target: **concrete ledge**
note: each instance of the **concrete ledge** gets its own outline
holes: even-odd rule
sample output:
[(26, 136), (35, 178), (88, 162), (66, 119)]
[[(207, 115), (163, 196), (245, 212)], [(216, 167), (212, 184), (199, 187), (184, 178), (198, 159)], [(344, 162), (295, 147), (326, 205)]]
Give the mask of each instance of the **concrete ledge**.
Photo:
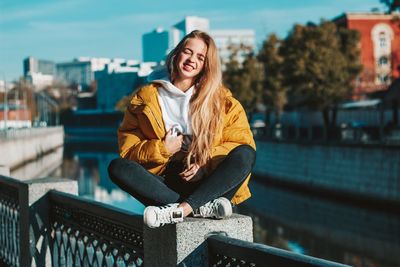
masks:
[(253, 242), (252, 221), (250, 217), (237, 214), (233, 214), (230, 218), (219, 220), (199, 218), (186, 218), (184, 222), (173, 225), (167, 225), (163, 227), (152, 229), (144, 226), (144, 253), (146, 266), (158, 267), (159, 266), (208, 266), (208, 255), (206, 241), (207, 237), (214, 234), (220, 234), (246, 241)]
[(70, 193), (68, 194), (78, 195), (78, 185), (77, 181), (69, 179), (63, 178), (56, 178), (46, 177), (48, 178), (35, 179), (24, 181), (28, 184), (29, 198), (29, 206), (30, 206), (45, 195), (48, 191), (53, 190), (57, 190), (63, 192)]
[(0, 165), (9, 166), (12, 170), (23, 164), (47, 153), (63, 145), (64, 143), (64, 130), (62, 126), (56, 127), (37, 128), (25, 129), (21, 129), (10, 132), (8, 137), (0, 139), (0, 145), (3, 153), (0, 154)]
[(1, 175), (9, 177), (10, 175), (10, 171), (9, 167), (1, 165), (0, 166), (0, 175)]

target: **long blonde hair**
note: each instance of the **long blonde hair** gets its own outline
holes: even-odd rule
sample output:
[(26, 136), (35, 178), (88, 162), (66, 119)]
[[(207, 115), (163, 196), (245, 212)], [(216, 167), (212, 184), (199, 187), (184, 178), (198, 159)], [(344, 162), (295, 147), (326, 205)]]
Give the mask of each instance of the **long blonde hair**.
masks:
[(220, 59), (218, 53), (214, 40), (205, 32), (194, 30), (183, 38), (180, 42), (169, 54), (167, 58), (166, 64), (172, 80), (177, 76), (177, 60), (179, 55), (183, 50), (189, 38), (197, 38), (203, 40), (207, 46), (207, 53), (205, 59), (204, 66), (202, 70), (195, 80), (195, 91), (190, 101), (189, 115), (191, 119), (192, 132), (193, 136), (187, 159), (187, 165), (192, 160), (197, 164), (201, 166), (205, 165), (211, 157), (212, 147), (215, 137), (221, 134), (222, 128), (222, 123), (224, 108), (225, 94), (225, 90), (222, 86), (222, 75)]

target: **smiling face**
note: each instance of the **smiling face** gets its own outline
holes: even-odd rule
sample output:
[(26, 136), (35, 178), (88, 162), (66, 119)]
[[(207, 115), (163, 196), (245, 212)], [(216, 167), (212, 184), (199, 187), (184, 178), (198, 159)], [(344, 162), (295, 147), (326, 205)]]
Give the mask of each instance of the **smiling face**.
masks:
[(178, 55), (177, 62), (177, 78), (183, 80), (191, 80), (192, 84), (199, 73), (203, 70), (206, 58), (207, 52), (207, 46), (205, 42), (201, 39), (197, 38), (189, 38), (184, 46), (182, 50)]

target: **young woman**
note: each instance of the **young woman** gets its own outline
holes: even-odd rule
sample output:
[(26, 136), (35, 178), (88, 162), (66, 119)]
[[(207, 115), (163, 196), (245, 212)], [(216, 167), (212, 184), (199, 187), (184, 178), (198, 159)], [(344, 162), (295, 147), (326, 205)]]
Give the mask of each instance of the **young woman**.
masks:
[(138, 90), (127, 109), (122, 123), (118, 131), (118, 138), (121, 158), (113, 160), (109, 166), (109, 174), (113, 182), (147, 206), (144, 212), (144, 223), (150, 227), (158, 227), (165, 224), (181, 222), (188, 215), (203, 217), (225, 218), (232, 214), (232, 205), (237, 205), (251, 196), (247, 185), (255, 159), (255, 145), (244, 110), (238, 101), (234, 99), (230, 91), (222, 86), (222, 76), (219, 56), (213, 39), (206, 32), (192, 31), (169, 54), (166, 63), (167, 68), (163, 71), (153, 72), (150, 83)]

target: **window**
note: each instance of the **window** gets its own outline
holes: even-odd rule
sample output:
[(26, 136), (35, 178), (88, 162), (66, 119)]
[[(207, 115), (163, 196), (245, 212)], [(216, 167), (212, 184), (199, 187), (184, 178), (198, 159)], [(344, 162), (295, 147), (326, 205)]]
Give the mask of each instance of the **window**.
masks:
[(378, 63), (379, 66), (384, 66), (388, 65), (389, 61), (388, 62), (388, 57), (384, 56), (383, 56), (379, 58)]
[(377, 60), (382, 55), (390, 53), (391, 49), (391, 42), (393, 39), (394, 35), (393, 30), (389, 24), (383, 23), (378, 23), (372, 28), (371, 33), (371, 38), (373, 43), (374, 49), (374, 53), (376, 57)]
[(378, 77), (377, 77), (380, 84), (385, 84), (389, 82), (389, 76), (386, 74), (379, 74)]
[(379, 37), (379, 46), (382, 48), (386, 48), (388, 46), (387, 39), (387, 38), (384, 32), (380, 32)]

